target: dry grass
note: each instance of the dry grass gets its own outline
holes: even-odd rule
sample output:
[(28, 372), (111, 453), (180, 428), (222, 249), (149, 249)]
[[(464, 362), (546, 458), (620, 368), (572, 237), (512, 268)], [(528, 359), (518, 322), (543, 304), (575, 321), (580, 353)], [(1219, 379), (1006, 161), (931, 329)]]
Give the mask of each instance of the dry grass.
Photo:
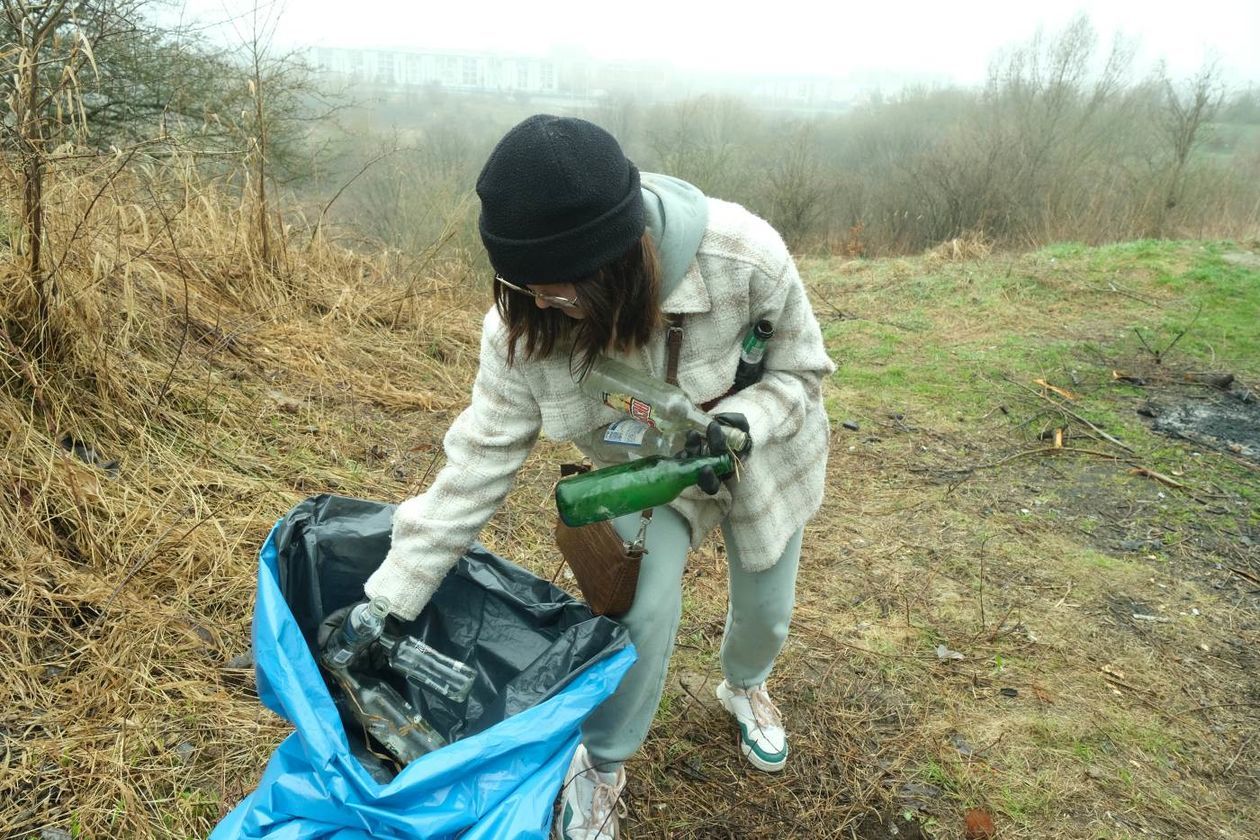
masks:
[(942, 243), (926, 252), (925, 257), (928, 261), (943, 261), (976, 260), (987, 258), (993, 251), (993, 243), (986, 237), (982, 231), (971, 231), (963, 236), (954, 238)]
[[(1256, 531), (1254, 473), (1229, 458), (1154, 440), (1128, 411), (1142, 397), (1115, 389), (1102, 359), (1141, 373), (1133, 324), (1159, 329), (1193, 306), (1195, 292), (1163, 282), (1195, 267), (1195, 244), (1142, 253), (1070, 251), (805, 265), (817, 311), (841, 370), (826, 392), (835, 425), (829, 497), (808, 530), (795, 628), (772, 687), (789, 720), (794, 760), (780, 777), (753, 775), (740, 764), (730, 723), (711, 698), (725, 606), (724, 556), (716, 539), (695, 554), (685, 582), (685, 613), (671, 681), (650, 739), (631, 766), (629, 831), (636, 837), (888, 837), (961, 838), (964, 808), (986, 807), (1004, 837), (1255, 836), (1260, 746), (1254, 739), (1257, 602), (1234, 568), (1257, 570), (1257, 558), (1237, 538)], [(85, 837), (201, 837), (251, 789), (287, 727), (258, 704), (249, 671), (226, 666), (247, 648), (257, 550), (276, 517), (316, 491), (397, 500), (421, 489), (439, 462), (441, 436), (467, 397), (485, 289), (459, 265), (353, 255), (324, 242), (284, 236), (276, 272), (254, 268), (247, 213), (186, 173), (152, 172), (120, 179), (97, 197), (100, 182), (74, 178), (50, 183), (54, 255), (66, 246), (52, 321), (36, 326), (24, 320), (21, 271), (5, 253), (0, 304), (0, 552), (0, 656), (7, 678), (0, 690), (0, 836), (27, 837), (55, 827)], [(1041, 377), (1084, 393), (1082, 410), (1133, 445), (1146, 464), (1195, 487), (1196, 493), (1167, 492), (1110, 460), (1087, 455), (1017, 457), (1056, 416), (1015, 384)], [(527, 462), (509, 502), (482, 535), (491, 548), (549, 578), (555, 570), (548, 492), (566, 448), (544, 442)], [(1216, 336), (1211, 306), (1195, 328), (1222, 361), (1245, 339)], [(63, 448), (66, 434), (118, 465), (116, 474)], [(1118, 535), (1161, 538), (1151, 555), (1116, 550)], [(18, 349), (35, 327), (49, 331), (42, 361)], [(1246, 380), (1260, 377), (1253, 359), (1234, 369)], [(940, 661), (939, 643), (967, 658)], [(1169, 621), (1133, 620), (1140, 608)], [(1178, 348), (1208, 353), (1188, 337)]]
[[(453, 290), (471, 282), (458, 267), (431, 262), (413, 277), (395, 256), (363, 258), (318, 241), (309, 249), (287, 251), (276, 274), (260, 273), (251, 257), (246, 216), (208, 185), (192, 184), (185, 174), (152, 172), (118, 179), (98, 197), (96, 183), (82, 178), (51, 183), (51, 242), (74, 244), (61, 258), (53, 318), (43, 326), (25, 323), (23, 276), (14, 254), (4, 256), (0, 320), (0, 513), (0, 550), (7, 560), (0, 572), (0, 657), (7, 677), (0, 689), (0, 836), (17, 837), (55, 826), (91, 837), (200, 836), (248, 791), (285, 727), (256, 702), (249, 672), (224, 667), (247, 648), (256, 551), (274, 520), (305, 495), (326, 490), (377, 498), (399, 498), (418, 486), (438, 451), (441, 433), (463, 400), (476, 353), (479, 318)], [(92, 451), (87, 460), (118, 461), (116, 477), (62, 446), (68, 436)], [(44, 331), (44, 359), (21, 351), (36, 327)]]

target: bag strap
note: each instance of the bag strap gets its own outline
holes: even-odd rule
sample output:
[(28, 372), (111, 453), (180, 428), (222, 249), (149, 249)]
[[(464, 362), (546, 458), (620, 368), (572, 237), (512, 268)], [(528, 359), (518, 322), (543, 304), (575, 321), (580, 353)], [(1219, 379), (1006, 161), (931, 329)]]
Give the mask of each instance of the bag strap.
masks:
[(675, 314), (666, 316), (668, 326), (666, 336), (667, 357), (665, 381), (671, 385), (678, 385), (677, 375), (679, 359), (683, 334), (683, 318), (681, 314)]

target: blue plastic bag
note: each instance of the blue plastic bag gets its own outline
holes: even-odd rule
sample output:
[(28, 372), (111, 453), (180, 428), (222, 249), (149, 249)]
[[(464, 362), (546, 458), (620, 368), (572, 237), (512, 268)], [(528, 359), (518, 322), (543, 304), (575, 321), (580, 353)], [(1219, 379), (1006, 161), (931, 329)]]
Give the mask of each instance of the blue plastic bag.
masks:
[[(557, 657), (569, 671), (539, 703), (515, 712), (512, 702), (485, 703), (487, 714), (505, 716), (481, 729), (407, 765), (388, 782), (377, 781), (358, 756), (364, 756), (361, 736), (349, 735), (313, 655), (309, 635), (312, 617), (299, 605), (300, 623), (282, 589), (282, 577), (291, 597), (313, 589), (319, 609), (329, 611), (361, 597), (363, 575), (355, 592), (333, 582), (321, 595), (318, 580), (303, 580), (279, 559), (278, 543), (311, 553), (309, 576), (320, 579), (322, 567), (334, 567), (345, 576), (344, 556), (367, 544), (368, 558), (386, 546), (392, 507), (323, 495), (302, 503), (273, 529), (260, 554), (253, 637), (259, 695), (266, 706), (294, 724), (295, 731), (276, 749), (256, 789), (216, 827), (210, 839), (263, 838), (270, 840), (313, 840), (317, 838), (546, 838), (554, 801), (580, 736), (580, 724), (613, 690), (636, 657), (621, 627), (591, 616), (600, 643), (580, 652)], [(467, 587), (485, 587), (488, 599), (515, 597), (497, 592), (502, 580), (531, 587), (524, 598), (548, 593), (559, 602), (538, 612), (548, 621), (562, 610), (572, 631), (574, 611), (586, 609), (555, 588), (477, 547), (458, 566), (460, 590), (452, 605), (470, 601)], [(528, 675), (531, 687), (558, 677), (546, 668)], [(328, 551), (321, 557), (319, 527), (331, 523)]]

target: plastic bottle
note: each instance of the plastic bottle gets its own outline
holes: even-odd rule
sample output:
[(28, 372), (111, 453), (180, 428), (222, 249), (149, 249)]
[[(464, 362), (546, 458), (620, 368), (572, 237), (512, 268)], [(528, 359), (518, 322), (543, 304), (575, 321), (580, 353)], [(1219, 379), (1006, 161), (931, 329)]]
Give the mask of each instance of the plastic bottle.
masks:
[[(657, 379), (618, 360), (600, 356), (578, 384), (583, 391), (600, 399), (606, 404), (656, 429), (668, 438), (694, 430), (704, 434), (713, 418), (696, 407), (680, 388)], [(742, 451), (746, 442), (745, 433), (738, 429), (724, 428), (729, 447), (734, 451)]]
[(599, 460), (612, 463), (635, 460), (654, 455), (668, 456), (682, 451), (685, 444), (685, 433), (668, 436), (662, 435), (657, 429), (633, 418), (627, 417), (615, 421), (596, 431), (587, 447)]
[(359, 658), (381, 635), (390, 607), (388, 598), (378, 597), (368, 602), (356, 605), (331, 638), (326, 642), (322, 655), (323, 663), (332, 671), (343, 671)]
[(738, 391), (760, 380), (764, 370), (764, 357), (767, 343), (773, 336), (773, 324), (768, 320), (763, 319), (758, 321), (746, 336), (741, 347), (740, 357), (735, 376), (732, 392)]
[(704, 467), (711, 467), (720, 478), (733, 471), (733, 456), (727, 454), (684, 458), (653, 456), (624, 464), (619, 464), (563, 479), (556, 484), (555, 494), (558, 512), (565, 525), (576, 527), (602, 521), (667, 503), (675, 498), (685, 489), (696, 484)]
[(446, 745), (445, 739), (415, 711), (413, 707), (391, 686), (379, 677), (343, 670), (335, 673), (347, 695), (352, 713), (371, 735), (394, 757), (405, 764)]
[(462, 702), (467, 699), (472, 689), (476, 672), (466, 664), (443, 654), (413, 636), (383, 636), (380, 641), (387, 654), (390, 667), (410, 680), (455, 702)]

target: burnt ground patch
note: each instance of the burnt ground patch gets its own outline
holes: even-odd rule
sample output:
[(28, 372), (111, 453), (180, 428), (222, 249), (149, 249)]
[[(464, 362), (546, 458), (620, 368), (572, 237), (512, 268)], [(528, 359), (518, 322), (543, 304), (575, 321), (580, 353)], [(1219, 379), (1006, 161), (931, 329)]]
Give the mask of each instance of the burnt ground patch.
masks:
[(1141, 413), (1152, 420), (1151, 427), (1154, 431), (1195, 444), (1235, 454), (1260, 465), (1260, 401), (1252, 390), (1244, 387), (1231, 389), (1220, 393), (1206, 393), (1171, 403), (1153, 399), (1144, 406)]

